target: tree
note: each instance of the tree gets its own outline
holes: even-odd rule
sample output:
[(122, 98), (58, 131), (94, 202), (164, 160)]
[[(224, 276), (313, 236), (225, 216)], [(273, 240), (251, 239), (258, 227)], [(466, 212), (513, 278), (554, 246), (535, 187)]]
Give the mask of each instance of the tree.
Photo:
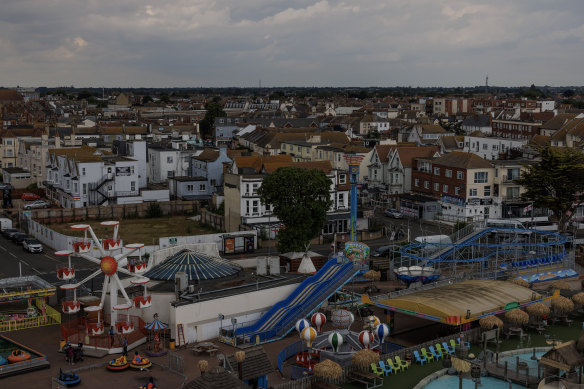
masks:
[(541, 160), (535, 164), (528, 166), (526, 171), (522, 172), (521, 177), (514, 182), (524, 187), (525, 191), (522, 195), (522, 199), (533, 201), (533, 206), (550, 209), (557, 221), (560, 231), (565, 231), (566, 226), (574, 214), (576, 209), (584, 200), (584, 154), (576, 149), (567, 148), (563, 149), (548, 146), (540, 150)]
[(332, 204), (330, 193), (331, 180), (320, 170), (312, 169), (304, 169), (296, 167), (282, 167), (266, 177), (258, 190), (259, 197), (262, 203), (273, 207), (273, 213), (286, 227), (278, 232), (278, 248), (280, 252), (303, 251), (311, 239), (319, 235), (326, 221), (326, 214)]
[(202, 137), (211, 137), (213, 136), (212, 132), (216, 116), (217, 117), (225, 117), (227, 116), (221, 105), (218, 101), (213, 100), (205, 105), (206, 113), (204, 118), (199, 123), (199, 131)]

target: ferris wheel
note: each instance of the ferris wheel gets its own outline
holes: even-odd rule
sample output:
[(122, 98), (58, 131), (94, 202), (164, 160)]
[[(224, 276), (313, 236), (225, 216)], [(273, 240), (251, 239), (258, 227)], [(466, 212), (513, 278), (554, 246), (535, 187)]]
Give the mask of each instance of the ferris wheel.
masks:
[[(97, 276), (104, 274), (104, 279), (101, 297), (99, 306), (86, 306), (83, 311), (97, 313), (97, 322), (87, 324), (87, 328), (89, 335), (99, 335), (104, 333), (104, 324), (101, 315), (107, 295), (109, 293), (111, 325), (116, 327), (119, 332), (126, 334), (134, 331), (134, 326), (129, 316), (129, 310), (133, 307), (143, 309), (152, 305), (151, 298), (147, 292), (147, 284), (150, 280), (142, 275), (149, 267), (148, 261), (143, 260), (140, 253), (137, 263), (128, 264), (128, 257), (143, 248), (144, 244), (139, 243), (122, 246), (121, 241), (118, 237), (119, 221), (106, 221), (99, 223), (103, 226), (113, 228), (113, 235), (111, 239), (104, 239), (100, 241), (89, 224), (78, 224), (70, 227), (75, 230), (84, 230), (85, 234), (82, 242), (73, 243), (73, 250), (65, 250), (54, 252), (58, 256), (68, 256), (68, 266), (60, 266), (57, 270), (57, 277), (62, 280), (74, 280), (76, 272), (71, 262), (71, 256), (77, 256), (99, 265), (99, 269), (77, 283), (64, 284), (60, 288), (72, 294), (72, 298), (62, 300), (62, 309), (64, 313), (72, 314), (80, 311), (81, 307), (77, 294), (77, 290), (81, 285)], [(143, 286), (143, 293), (130, 299), (120, 280), (119, 273), (135, 277), (130, 280), (130, 284)], [(88, 254), (91, 249), (92, 243), (99, 252), (99, 257), (95, 257)], [(122, 294), (123, 302), (118, 303), (118, 290)], [(123, 246), (130, 251), (121, 254)], [(119, 255), (111, 252), (119, 250)], [(121, 317), (118, 321), (118, 311)]]

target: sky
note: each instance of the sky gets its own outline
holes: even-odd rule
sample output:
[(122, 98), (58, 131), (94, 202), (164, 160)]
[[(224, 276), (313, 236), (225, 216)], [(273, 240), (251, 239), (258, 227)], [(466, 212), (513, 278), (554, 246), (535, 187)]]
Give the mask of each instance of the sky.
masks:
[(2, 0), (0, 15), (0, 86), (181, 87), (257, 87), (261, 81), (263, 87), (296, 86), (467, 86), (484, 85), (487, 74), (491, 85), (505, 86), (540, 85), (584, 85), (584, 0), (362, 0), (356, 1), (314, 0)]

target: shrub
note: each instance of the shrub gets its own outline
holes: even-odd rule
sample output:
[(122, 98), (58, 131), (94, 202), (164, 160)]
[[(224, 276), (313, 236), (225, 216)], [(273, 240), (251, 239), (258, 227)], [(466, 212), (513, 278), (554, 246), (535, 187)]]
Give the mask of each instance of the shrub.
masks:
[(151, 202), (148, 207), (146, 213), (146, 217), (151, 218), (157, 218), (162, 216), (162, 210), (160, 206), (157, 202)]

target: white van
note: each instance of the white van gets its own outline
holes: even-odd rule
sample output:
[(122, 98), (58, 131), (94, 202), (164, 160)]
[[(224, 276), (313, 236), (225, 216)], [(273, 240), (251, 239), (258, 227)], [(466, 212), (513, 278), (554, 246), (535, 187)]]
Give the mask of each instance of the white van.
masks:
[(526, 229), (525, 225), (518, 220), (512, 219), (486, 219), (485, 224), (486, 227), (503, 228)]
[(431, 235), (427, 236), (422, 236), (415, 238), (415, 242), (419, 243), (440, 244), (452, 244), (452, 242), (449, 236), (447, 235)]
[(13, 226), (12, 220), (8, 218), (0, 218), (0, 231), (4, 231), (6, 229), (11, 229)]

